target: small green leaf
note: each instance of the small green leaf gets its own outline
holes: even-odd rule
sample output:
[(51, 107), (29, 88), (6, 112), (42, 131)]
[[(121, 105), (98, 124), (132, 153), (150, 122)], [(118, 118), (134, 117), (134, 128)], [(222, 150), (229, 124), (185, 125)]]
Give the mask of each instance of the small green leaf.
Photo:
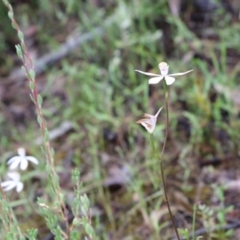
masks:
[(32, 81), (29, 82), (29, 86), (32, 92), (33, 90), (34, 92), (34, 82)]
[(87, 234), (91, 237), (94, 235), (94, 230), (90, 224), (88, 222), (85, 226), (85, 230)]
[(229, 229), (225, 234), (225, 236), (230, 237), (232, 237), (234, 233), (233, 230), (234, 229)]
[(24, 58), (23, 57), (22, 49), (20, 45), (18, 43), (16, 46), (15, 44), (17, 54), (20, 59)]
[(82, 212), (83, 216), (87, 216), (87, 208), (86, 210), (84, 206), (81, 206), (80, 208), (81, 210), (81, 214)]
[(43, 100), (40, 94), (38, 94), (37, 100), (38, 102), (38, 104), (41, 108), (43, 101)]
[(12, 21), (12, 24), (11, 24), (14, 30), (15, 28), (16, 30), (16, 27), (14, 23)]
[(55, 155), (55, 152), (53, 148), (51, 148), (51, 155), (53, 159)]
[(76, 168), (72, 171), (72, 179), (75, 184), (78, 183), (80, 174), (79, 170)]
[(221, 224), (225, 223), (225, 216), (223, 212), (217, 212), (217, 217), (220, 223), (223, 223)]
[(38, 114), (37, 119), (37, 120), (40, 126), (42, 125), (42, 119)]
[(86, 194), (85, 194), (81, 196), (80, 197), (80, 201), (85, 209), (88, 210), (90, 205), (90, 202)]
[(72, 224), (76, 226), (78, 226), (82, 224), (82, 222), (80, 218), (75, 217), (73, 220)]
[(28, 75), (24, 66), (22, 66), (22, 69), (27, 77), (28, 77)]
[[(46, 153), (45, 148), (42, 146), (40, 147), (43, 154), (45, 155)], [(47, 166), (48, 166), (48, 165), (47, 164)]]
[(13, 20), (13, 16), (14, 16), (12, 11), (9, 11), (8, 13), (8, 17), (12, 20)]
[(32, 101), (35, 103), (35, 101), (32, 94), (29, 94)]
[(47, 129), (45, 129), (44, 138), (44, 142), (50, 141), (49, 140), (49, 133)]
[(29, 240), (36, 240), (38, 231), (37, 229), (28, 229), (27, 232)]
[(178, 228), (178, 231), (180, 235), (184, 237), (184, 239), (189, 239), (189, 232), (187, 228), (183, 229), (184, 228)]
[(21, 42), (22, 41), (23, 42), (24, 41), (24, 37), (23, 33), (19, 30), (18, 32), (18, 36)]
[(35, 71), (32, 69), (30, 69), (29, 72), (29, 74), (32, 80), (36, 79), (35, 78)]

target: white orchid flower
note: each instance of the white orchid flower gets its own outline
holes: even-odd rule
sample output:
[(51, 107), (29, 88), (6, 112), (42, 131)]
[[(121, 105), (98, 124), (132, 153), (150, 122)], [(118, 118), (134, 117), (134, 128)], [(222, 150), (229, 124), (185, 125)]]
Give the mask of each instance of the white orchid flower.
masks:
[(169, 65), (165, 62), (161, 62), (158, 67), (159, 67), (161, 74), (156, 74), (144, 72), (139, 70), (134, 70), (140, 73), (144, 74), (148, 76), (154, 76), (154, 77), (149, 79), (149, 84), (156, 84), (160, 82), (161, 80), (165, 78), (166, 84), (169, 85), (173, 84), (175, 82), (175, 78), (172, 76), (179, 76), (184, 75), (188, 73), (193, 71), (194, 70), (190, 70), (186, 72), (181, 73), (169, 74), (168, 75)]
[(20, 169), (23, 170), (25, 170), (28, 166), (28, 161), (29, 161), (37, 165), (39, 163), (37, 159), (34, 157), (30, 156), (26, 156), (26, 152), (24, 148), (19, 148), (18, 151), (18, 155), (20, 156), (15, 156), (8, 160), (7, 164), (9, 165), (9, 169), (14, 170), (12, 169), (16, 169), (20, 164)]
[(145, 127), (147, 131), (151, 134), (152, 134), (155, 128), (156, 124), (157, 118), (159, 114), (162, 109), (162, 106), (155, 115), (145, 114), (143, 116), (144, 118), (137, 121), (135, 122), (138, 123)]
[(9, 191), (13, 189), (14, 188), (16, 188), (17, 193), (18, 192), (22, 191), (24, 185), (20, 180), (20, 174), (16, 172), (9, 172), (8, 174), (7, 172), (7, 176), (11, 179), (6, 181), (5, 181), (1, 183), (1, 188), (2, 186), (3, 191)]

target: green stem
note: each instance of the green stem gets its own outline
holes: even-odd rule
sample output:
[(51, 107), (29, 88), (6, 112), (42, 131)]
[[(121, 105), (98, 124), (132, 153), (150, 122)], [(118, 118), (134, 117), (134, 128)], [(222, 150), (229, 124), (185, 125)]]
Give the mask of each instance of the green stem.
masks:
[(195, 240), (195, 226), (196, 218), (197, 204), (194, 204), (193, 211), (193, 215), (192, 230), (192, 240)]
[(153, 134), (150, 134), (150, 141), (152, 150), (154, 155), (156, 154), (156, 156), (157, 156), (156, 152), (155, 147), (153, 136)]
[(159, 156), (155, 149), (154, 139), (153, 138), (153, 134), (150, 134), (150, 140), (152, 149), (154, 156), (158, 158), (160, 161), (160, 169), (161, 177), (163, 185), (165, 199), (167, 204), (168, 211), (171, 218), (172, 223), (177, 236), (178, 240), (180, 240), (180, 238), (174, 221), (172, 212), (170, 207), (169, 200), (167, 195), (165, 179), (163, 169), (161, 157)]

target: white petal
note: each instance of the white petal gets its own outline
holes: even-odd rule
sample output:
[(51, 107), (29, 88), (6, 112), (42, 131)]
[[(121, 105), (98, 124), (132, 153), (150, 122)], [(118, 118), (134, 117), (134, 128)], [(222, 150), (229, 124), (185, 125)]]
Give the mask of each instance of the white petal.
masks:
[(162, 109), (162, 106), (155, 115), (155, 118), (157, 118)]
[(149, 79), (149, 84), (156, 84), (160, 82), (163, 78), (165, 76), (159, 76), (161, 77), (156, 77)]
[(7, 175), (9, 178), (16, 182), (18, 182), (20, 179), (20, 174), (17, 172), (8, 172)]
[(20, 148), (16, 151), (18, 151), (19, 156), (24, 157), (25, 157), (26, 153), (25, 149), (24, 148)]
[(170, 74), (167, 76), (179, 76), (184, 75), (188, 73), (193, 71), (194, 70), (189, 70), (189, 71), (181, 73)]
[(8, 181), (5, 181), (1, 183), (1, 187), (7, 187), (7, 186), (12, 184), (13, 183), (15, 182), (11, 180), (6, 180)]
[(151, 118), (155, 116), (145, 113), (143, 116), (147, 118)]
[(21, 161), (21, 159), (19, 158), (17, 159), (9, 165), (9, 169), (12, 170), (16, 169), (20, 163)]
[(170, 85), (174, 83), (175, 82), (175, 78), (167, 76), (165, 78), (167, 86), (168, 85)]
[(21, 157), (19, 156), (15, 156), (11, 158), (7, 161), (8, 166), (9, 165), (10, 165), (14, 162), (16, 161), (19, 162), (21, 161)]
[(27, 166), (28, 166), (28, 162), (26, 158), (22, 159), (22, 160), (20, 164), (20, 169), (22, 170), (26, 170)]
[(138, 70), (134, 70), (145, 75), (152, 76), (159, 76), (157, 77), (162, 76), (160, 74), (156, 74), (145, 72)]
[(148, 124), (152, 125), (153, 121), (151, 117), (150, 119), (143, 119), (146, 124)]
[(155, 127), (152, 126), (150, 129), (149, 126), (144, 122), (142, 122), (141, 125), (145, 127), (148, 132), (151, 133), (153, 132)]
[(16, 187), (16, 191), (18, 192), (22, 191), (23, 187), (24, 186), (22, 182), (19, 182)]
[(13, 181), (7, 181), (2, 183), (1, 184), (2, 188), (3, 186), (3, 191), (8, 191), (16, 187), (16, 183)]
[(28, 156), (25, 158), (29, 161), (30, 161), (35, 164), (38, 165), (39, 162), (38, 161), (35, 157), (29, 156)]

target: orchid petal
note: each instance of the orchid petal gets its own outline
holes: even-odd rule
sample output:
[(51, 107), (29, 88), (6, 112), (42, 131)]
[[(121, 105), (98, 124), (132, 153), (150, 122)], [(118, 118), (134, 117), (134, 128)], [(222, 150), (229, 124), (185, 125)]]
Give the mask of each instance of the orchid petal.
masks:
[(162, 106), (155, 115), (155, 118), (157, 118), (162, 109)]
[(143, 122), (139, 124), (141, 124), (144, 128), (145, 127), (148, 132), (151, 133), (153, 132), (154, 128), (151, 124), (149, 128), (149, 125), (147, 123)]
[(151, 124), (152, 123), (151, 119), (141, 119), (135, 122), (141, 124), (143, 122), (145, 122), (147, 124)]
[(179, 76), (184, 75), (188, 73), (193, 71), (194, 70), (189, 70), (189, 71), (181, 73), (170, 74), (167, 76)]
[(26, 158), (23, 158), (20, 164), (20, 169), (22, 170), (26, 170), (28, 165), (28, 162)]
[(15, 182), (11, 180), (6, 180), (8, 181), (5, 181), (1, 183), (1, 187), (6, 187), (13, 184), (14, 182), (15, 184)]
[(136, 71), (143, 74), (150, 76), (158, 76), (158, 77), (162, 75), (158, 74), (156, 74), (145, 72), (138, 70), (134, 70)]
[(159, 76), (161, 77), (156, 77), (149, 79), (149, 84), (156, 84), (160, 82), (164, 77), (165, 76)]
[(142, 116), (148, 118), (150, 118), (154, 116), (146, 113)]
[(22, 182), (19, 182), (16, 187), (16, 191), (19, 192), (21, 192), (24, 186)]
[(174, 83), (175, 82), (175, 78), (167, 76), (165, 78), (167, 86), (168, 85), (170, 85)]
[(39, 162), (38, 161), (35, 157), (29, 156), (28, 156), (25, 158), (29, 161), (30, 161), (35, 164), (38, 165)]
[(9, 160), (12, 160), (10, 164), (8, 161), (9, 167), (9, 169), (12, 170), (16, 169), (20, 163), (21, 162), (21, 158), (19, 156), (15, 156), (17, 157), (13, 157), (13, 158)]
[(7, 161), (8, 166), (9, 164), (10, 166), (13, 162), (17, 161), (21, 161), (21, 157), (19, 156), (15, 156), (11, 158)]
[(143, 121), (147, 124), (152, 124), (152, 120), (153, 121), (151, 117), (150, 119), (148, 118), (144, 119), (139, 120), (142, 121)]
[(4, 191), (8, 191), (16, 187), (16, 182), (12, 181), (6, 181), (1, 183), (1, 187), (2, 187)]

